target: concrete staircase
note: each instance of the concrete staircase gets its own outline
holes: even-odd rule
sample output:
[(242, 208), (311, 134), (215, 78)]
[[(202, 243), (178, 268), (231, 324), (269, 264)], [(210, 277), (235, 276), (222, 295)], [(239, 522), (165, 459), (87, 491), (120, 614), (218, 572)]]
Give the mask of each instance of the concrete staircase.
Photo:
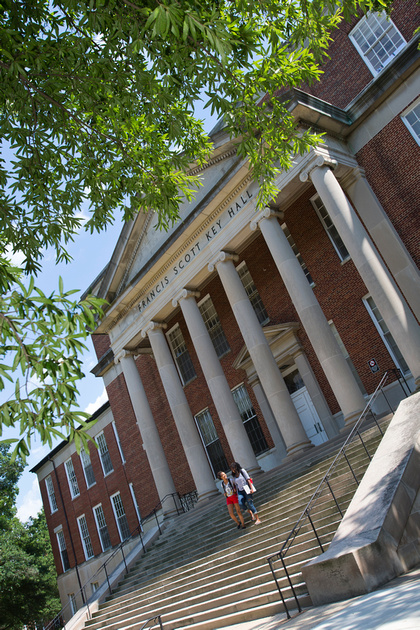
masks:
[[(263, 523), (255, 526), (246, 515), (246, 530), (238, 530), (228, 515), (224, 497), (220, 496), (198, 505), (194, 510), (172, 520), (162, 535), (146, 554), (133, 566), (108, 599), (85, 625), (86, 630), (138, 630), (147, 619), (159, 614), (162, 618), (164, 630), (187, 628), (191, 630), (210, 630), (279, 613), (283, 607), (266, 558), (279, 550), (328, 468), (344, 437), (340, 436), (334, 440), (312, 449), (299, 459), (257, 476), (254, 480), (257, 488), (254, 501)], [(302, 606), (310, 605), (310, 599), (300, 571), (302, 565), (321, 553), (312, 530), (305, 525), (287, 556), (287, 565)], [(325, 550), (332, 540), (341, 518), (330, 495), (324, 494), (311, 514)], [(343, 513), (349, 504), (357, 486), (347, 464), (341, 463), (331, 483)], [(369, 459), (360, 441), (349, 446), (348, 456), (360, 481), (369, 463)], [(363, 435), (372, 456), (380, 440), (379, 432), (377, 428), (367, 430)], [(278, 578), (288, 605), (291, 609), (296, 606), (285, 578), (279, 570)]]

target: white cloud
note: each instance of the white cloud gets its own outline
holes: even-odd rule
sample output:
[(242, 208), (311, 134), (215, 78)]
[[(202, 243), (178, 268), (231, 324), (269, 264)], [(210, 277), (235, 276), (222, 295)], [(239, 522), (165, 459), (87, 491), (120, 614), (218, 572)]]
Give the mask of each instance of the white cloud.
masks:
[(107, 401), (108, 399), (107, 393), (105, 388), (104, 387), (103, 391), (97, 398), (94, 402), (88, 404), (86, 408), (84, 410), (85, 412), (91, 415)]
[(25, 258), (24, 254), (20, 251), (18, 251), (14, 252), (9, 245), (6, 249), (6, 255), (10, 260), (12, 264), (18, 267), (21, 267)]
[(38, 481), (37, 479), (34, 479), (32, 485), (30, 489), (21, 499), (22, 503), (17, 511), (17, 516), (21, 522), (26, 522), (31, 517), (36, 517), (42, 507), (42, 501)]

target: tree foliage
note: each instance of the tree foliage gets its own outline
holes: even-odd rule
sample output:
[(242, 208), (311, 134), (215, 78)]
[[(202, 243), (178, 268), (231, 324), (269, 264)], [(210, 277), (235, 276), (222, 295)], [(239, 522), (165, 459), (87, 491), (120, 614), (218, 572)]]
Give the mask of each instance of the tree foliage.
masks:
[[(76, 381), (82, 376), (78, 357), (85, 324), (91, 325), (90, 309), (97, 313), (101, 305), (91, 300), (77, 306), (60, 285), (58, 294), (45, 296), (30, 283), (27, 287), (18, 271), (7, 262), (6, 251), (24, 253), (23, 273), (38, 273), (47, 247), (54, 249), (57, 261), (70, 260), (66, 247), (80, 229), (102, 230), (113, 221), (115, 211), (123, 208), (126, 220), (144, 208), (156, 210), (159, 228), (167, 228), (177, 220), (180, 200), (191, 199), (200, 182), (191, 172), (192, 164), (204, 164), (211, 154), (211, 141), (193, 112), (197, 100), (224, 120), (226, 132), (236, 139), (238, 155), (248, 159), (252, 173), (260, 184), (259, 205), (266, 204), (276, 193), (274, 180), (278, 171), (289, 167), (294, 154), (303, 152), (320, 140), (309, 130), (298, 129), (279, 93), (321, 77), (320, 63), (327, 51), (331, 33), (341, 20), (361, 11), (389, 5), (389, 0), (211, 0), (197, 2), (179, 0), (0, 0), (0, 134), (4, 147), (12, 150), (12, 159), (0, 159), (0, 271), (3, 294), (0, 304), (0, 333), (3, 346), (0, 388), (13, 371), (21, 369), (22, 379), (17, 380), (14, 398), (1, 406), (1, 422), (6, 426), (18, 423), (26, 437), (16, 447), (22, 456), (29, 451), (31, 434), (38, 431), (44, 444), (61, 429), (76, 437), (75, 420)], [(90, 217), (84, 222), (82, 211), (87, 205)]]
[(101, 312), (101, 301), (91, 296), (81, 302), (71, 300), (72, 291), (65, 292), (61, 278), (58, 292), (47, 296), (35, 286), (32, 277), (27, 286), (21, 281), (21, 271), (4, 263), (0, 279), (0, 390), (5, 388), (5, 379), (14, 382), (14, 391), (0, 407), (2, 427), (18, 426), (22, 437), (4, 440), (15, 443), (15, 453), (24, 459), (29, 453), (31, 441), (35, 434), (39, 435), (42, 443), (51, 446), (53, 438), (74, 439), (78, 448), (86, 442), (87, 414), (79, 410), (77, 404), (77, 382), (83, 377), (81, 353), (85, 348), (82, 340), (86, 338), (88, 327), (92, 328), (95, 322), (94, 315)]
[(22, 630), (23, 626), (34, 627), (42, 627), (44, 622), (51, 620), (59, 612), (61, 605), (58, 595), (53, 555), (44, 513), (41, 511), (35, 519), (31, 519), (24, 525), (16, 517), (16, 508), (15, 503), (18, 492), (17, 484), (24, 467), (23, 462), (18, 458), (12, 460), (8, 446), (0, 443), (0, 630)]

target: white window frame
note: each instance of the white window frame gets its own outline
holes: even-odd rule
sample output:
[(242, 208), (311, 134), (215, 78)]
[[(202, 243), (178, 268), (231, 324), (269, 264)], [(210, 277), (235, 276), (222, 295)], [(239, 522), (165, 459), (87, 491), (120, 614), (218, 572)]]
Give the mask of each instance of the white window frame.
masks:
[(402, 120), (406, 126), (410, 133), (420, 146), (420, 131), (418, 134), (410, 123), (407, 118), (415, 109), (415, 114), (418, 119), (418, 124), (420, 127), (420, 98), (419, 98), (408, 108), (407, 108), (401, 116)]
[(81, 514), (77, 519), (78, 527), (86, 561), (95, 556), (92, 543), (85, 514)]
[[(102, 551), (106, 551), (112, 547), (110, 536), (102, 504), (100, 503), (93, 507), (93, 512), (97, 530), (102, 550)], [(109, 542), (109, 546), (105, 546), (102, 538), (101, 531), (105, 527)], [(104, 527), (100, 525), (98, 518), (97, 510), (101, 510), (104, 523)]]
[[(344, 263), (350, 260), (350, 255), (341, 237), (328, 212), (328, 211), (319, 194), (315, 194), (310, 200), (311, 203), (323, 227), (341, 262)], [(327, 225), (323, 216), (322, 216), (320, 207), (317, 205), (319, 202), (331, 223), (331, 227)], [(341, 246), (345, 249), (346, 255), (339, 250)]]
[[(206, 407), (194, 415), (194, 419), (205, 453), (211, 470), (216, 477), (218, 471), (214, 467), (211, 461), (207, 448), (214, 444), (217, 444), (223, 452), (220, 440), (215, 427), (214, 422), (208, 407)], [(204, 436), (200, 424), (199, 417), (207, 414), (211, 421), (211, 426), (209, 423), (210, 431), (213, 435), (208, 435), (209, 441), (206, 441), (206, 436)], [(227, 459), (226, 464), (228, 465)]]
[(68, 597), (69, 597), (69, 601), (70, 607), (72, 614), (72, 616), (75, 615), (78, 609), (77, 606), (76, 597), (74, 593), (70, 593)]
[(123, 464), (126, 464), (126, 460), (123, 452), (121, 443), (119, 437), (115, 421), (112, 421), (112, 426), (114, 433), (114, 434), (119, 451), (121, 458)]
[[(385, 12), (380, 13), (376, 12), (370, 12), (362, 18), (361, 18), (349, 34), (350, 39), (363, 60), (373, 75), (377, 76), (406, 45), (406, 41), (391, 19), (387, 17)], [(369, 46), (368, 50), (364, 50), (356, 39), (356, 35), (361, 29), (365, 28), (367, 24), (371, 30), (373, 36), (373, 27), (384, 26), (382, 33), (376, 38), (374, 43), (369, 45), (365, 37), (365, 41)], [(375, 51), (375, 47), (381, 46), (384, 49), (383, 41), (386, 37), (390, 41), (390, 34), (392, 30), (392, 36), (401, 38), (400, 44), (396, 45), (392, 53), (389, 53), (385, 61), (381, 61), (379, 57)], [(367, 56), (370, 51), (374, 52), (379, 63), (375, 66)], [(385, 20), (387, 24), (385, 29)]]
[[(168, 344), (170, 348), (172, 356), (178, 372), (182, 385), (185, 386), (191, 382), (197, 377), (191, 356), (186, 345), (184, 336), (180, 328), (179, 324), (175, 324), (170, 330), (166, 332), (166, 336)], [(187, 380), (185, 380), (178, 363), (177, 356), (173, 346), (173, 343), (171, 339), (171, 335), (175, 330), (179, 330), (181, 336), (185, 347), (185, 351), (188, 355), (192, 367), (193, 373)]]
[[(117, 492), (110, 496), (112, 507), (118, 530), (121, 542), (129, 538), (130, 533), (129, 526), (127, 517), (122, 499), (120, 492)], [(125, 538), (121, 528), (120, 518), (124, 515), (127, 523), (128, 534)], [(118, 516), (115, 505), (114, 500), (117, 497), (119, 497), (121, 505), (123, 512), (120, 517)]]
[(64, 462), (68, 482), (72, 499), (74, 499), (80, 496), (80, 490), (73, 464), (72, 458), (70, 458)]
[(315, 287), (315, 283), (297, 246), (285, 222), (281, 227), (294, 254), (300, 265), (311, 288)]
[[(244, 260), (236, 267), (236, 271), (237, 271), (243, 286), (247, 294), (255, 313), (261, 326), (266, 325), (270, 320), (264, 304), (257, 288), (250, 272)], [(247, 284), (244, 283), (244, 279), (241, 275), (241, 270), (246, 269), (245, 274), (248, 274), (249, 280)], [(260, 321), (260, 318), (257, 311), (257, 306), (258, 302), (260, 304), (259, 311), (263, 316), (265, 312), (266, 317)]]
[(141, 530), (142, 532), (143, 530), (142, 521), (140, 511), (136, 497), (133, 485), (132, 481), (131, 483), (130, 481), (129, 486), (130, 490), (133, 502), (133, 503), (135, 507), (139, 522)]
[[(108, 444), (103, 430), (95, 438), (95, 440), (97, 445), (102, 468), (105, 477), (111, 474), (114, 470), (113, 464), (110, 456)], [(102, 444), (102, 437), (106, 448), (106, 453), (108, 455), (110, 463), (112, 468), (106, 472), (104, 464), (105, 451), (102, 452), (101, 442)]]
[[(70, 569), (70, 565), (64, 533), (62, 528), (60, 525), (55, 531), (62, 567), (64, 573)], [(63, 552), (67, 553), (66, 554), (67, 562), (69, 566), (67, 568), (63, 559)]]
[(57, 511), (58, 509), (55, 493), (54, 488), (52, 477), (51, 475), (50, 475), (45, 478), (45, 483), (50, 506), (51, 514)]
[[(387, 338), (384, 333), (370, 305), (367, 300), (370, 298), (374, 303), (373, 297), (369, 294), (368, 294), (363, 297), (363, 302), (388, 352), (396, 367), (400, 369), (402, 374), (406, 375), (409, 374), (409, 370), (408, 366), (404, 369), (400, 363), (392, 348), (389, 343)], [(387, 328), (388, 334), (392, 337), (392, 335), (389, 330), (375, 302), (376, 309), (381, 316), (382, 320)], [(392, 338), (395, 344), (398, 347), (394, 339)], [(401, 358), (406, 362), (405, 361), (404, 357)]]
[[(215, 308), (212, 300), (210, 294), (207, 294), (203, 299), (198, 302), (198, 306), (202, 317), (218, 357), (219, 358), (223, 357), (231, 351), (230, 347), (220, 321), (220, 319)], [(209, 325), (211, 320), (215, 322), (213, 326)], [(220, 345), (218, 344), (217, 337), (220, 337)], [(208, 304), (208, 308), (206, 308), (206, 303)], [(212, 312), (211, 316), (208, 315)]]
[[(90, 457), (90, 454), (86, 452), (83, 447), (80, 453), (80, 458), (85, 479), (87, 488), (91, 488), (92, 487), (96, 484), (96, 480), (94, 474), (92, 464)], [(88, 478), (88, 476), (86, 472), (86, 470), (90, 465), (91, 469), (91, 470), (94, 481), (91, 483)]]

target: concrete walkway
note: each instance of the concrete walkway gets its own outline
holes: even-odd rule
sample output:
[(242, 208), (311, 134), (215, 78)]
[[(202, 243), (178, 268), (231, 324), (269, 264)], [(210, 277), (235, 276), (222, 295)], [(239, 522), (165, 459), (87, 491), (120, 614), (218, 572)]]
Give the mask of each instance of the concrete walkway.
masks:
[(409, 573), (396, 578), (383, 587), (371, 593), (344, 601), (305, 610), (288, 621), (283, 613), (272, 617), (234, 625), (221, 630), (420, 630), (420, 567)]

